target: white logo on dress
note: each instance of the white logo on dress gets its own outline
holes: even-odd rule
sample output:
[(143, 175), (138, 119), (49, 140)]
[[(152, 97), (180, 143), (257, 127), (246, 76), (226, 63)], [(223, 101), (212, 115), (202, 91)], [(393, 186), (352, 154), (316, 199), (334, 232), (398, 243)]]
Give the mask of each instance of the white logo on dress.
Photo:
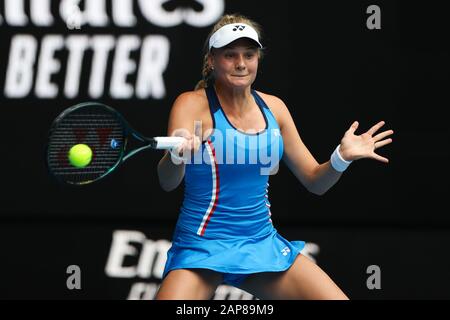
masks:
[(285, 256), (290, 252), (290, 249), (287, 247), (286, 247), (281, 250), (281, 251), (284, 257)]

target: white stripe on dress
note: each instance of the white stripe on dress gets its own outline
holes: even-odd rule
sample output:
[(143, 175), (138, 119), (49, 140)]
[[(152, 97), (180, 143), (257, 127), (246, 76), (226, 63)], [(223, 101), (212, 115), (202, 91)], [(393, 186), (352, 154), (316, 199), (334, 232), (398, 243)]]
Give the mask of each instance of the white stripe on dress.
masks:
[(218, 184), (217, 169), (216, 171), (217, 164), (215, 160), (215, 156), (212, 149), (210, 140), (208, 140), (206, 145), (205, 145), (209, 155), (210, 159), (212, 175), (212, 189), (211, 200), (208, 208), (206, 212), (203, 217), (202, 222), (198, 229), (197, 234), (201, 236), (204, 234), (207, 224), (209, 220), (215, 209), (218, 196), (218, 192), (219, 188)]

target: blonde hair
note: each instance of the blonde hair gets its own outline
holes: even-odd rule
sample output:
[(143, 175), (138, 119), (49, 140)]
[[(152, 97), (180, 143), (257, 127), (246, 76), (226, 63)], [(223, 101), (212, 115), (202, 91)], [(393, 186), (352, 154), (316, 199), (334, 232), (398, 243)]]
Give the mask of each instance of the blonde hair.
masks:
[[(211, 53), (208, 48), (209, 39), (217, 30), (224, 26), (228, 24), (237, 23), (244, 23), (254, 28), (258, 34), (258, 37), (261, 39), (262, 30), (259, 24), (244, 16), (239, 14), (229, 14), (221, 17), (221, 19), (215, 24), (207, 38), (205, 45), (205, 54), (203, 60), (202, 74), (202, 78), (195, 87), (195, 90), (205, 88), (213, 82), (213, 78), (212, 69), (208, 62), (208, 58)], [(263, 58), (262, 57), (262, 53), (259, 48), (259, 59)]]

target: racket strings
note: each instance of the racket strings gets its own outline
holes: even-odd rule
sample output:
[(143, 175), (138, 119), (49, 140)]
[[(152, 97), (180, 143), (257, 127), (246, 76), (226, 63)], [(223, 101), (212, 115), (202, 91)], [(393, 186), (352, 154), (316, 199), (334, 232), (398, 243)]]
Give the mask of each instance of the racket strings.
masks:
[[(106, 174), (116, 166), (121, 157), (123, 146), (125, 140), (122, 123), (115, 114), (103, 109), (92, 107), (93, 108), (85, 107), (66, 115), (59, 120), (52, 130), (49, 138), (48, 153), (48, 164), (50, 169), (56, 177), (68, 183), (75, 184), (80, 184), (89, 182), (97, 179)], [(79, 168), (72, 165), (69, 160), (68, 155), (70, 148), (77, 144), (86, 144), (92, 149), (92, 157), (91, 161), (87, 166)]]

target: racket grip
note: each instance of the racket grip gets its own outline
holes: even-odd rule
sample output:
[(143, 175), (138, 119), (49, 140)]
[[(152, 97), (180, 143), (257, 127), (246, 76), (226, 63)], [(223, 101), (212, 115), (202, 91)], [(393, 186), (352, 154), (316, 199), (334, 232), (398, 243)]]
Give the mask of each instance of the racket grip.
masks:
[(170, 149), (177, 146), (185, 141), (186, 139), (182, 137), (155, 137), (156, 143), (157, 141), (156, 149)]

